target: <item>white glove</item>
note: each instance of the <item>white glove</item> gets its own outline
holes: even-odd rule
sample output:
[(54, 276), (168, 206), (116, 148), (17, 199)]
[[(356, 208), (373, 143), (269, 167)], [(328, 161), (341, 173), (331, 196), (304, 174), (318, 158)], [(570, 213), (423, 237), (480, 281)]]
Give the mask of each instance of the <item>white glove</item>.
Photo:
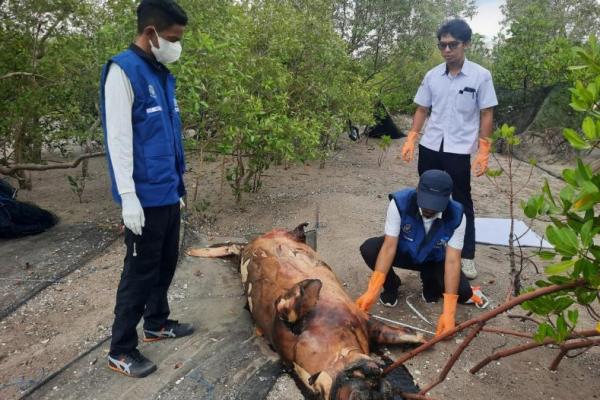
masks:
[(186, 203), (184, 201), (182, 196), (180, 199), (180, 209), (182, 209), (186, 207)]
[(145, 224), (145, 218), (143, 209), (135, 192), (121, 194), (122, 204), (122, 215), (125, 226), (137, 235), (142, 235), (142, 229)]

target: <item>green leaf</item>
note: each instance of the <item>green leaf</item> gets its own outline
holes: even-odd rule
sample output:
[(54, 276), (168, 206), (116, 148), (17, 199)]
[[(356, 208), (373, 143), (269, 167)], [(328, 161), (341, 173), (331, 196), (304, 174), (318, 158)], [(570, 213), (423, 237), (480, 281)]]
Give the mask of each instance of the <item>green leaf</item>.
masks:
[(591, 171), (589, 166), (584, 163), (579, 157), (577, 160), (577, 172), (576, 177), (578, 177), (577, 182), (581, 185), (583, 181), (589, 181), (592, 177)]
[(591, 148), (590, 144), (581, 138), (577, 132), (569, 128), (565, 128), (563, 131), (563, 136), (565, 137), (572, 147), (578, 150), (582, 150)]
[(582, 124), (582, 130), (586, 137), (590, 140), (596, 140), (598, 136), (598, 132), (596, 132), (596, 125), (591, 117), (587, 116), (589, 117), (584, 118), (584, 120)]
[(583, 247), (589, 247), (591, 244), (593, 238), (592, 234), (592, 230), (594, 225), (594, 221), (592, 220), (588, 220), (590, 221), (585, 222), (581, 228), (580, 235)]
[(550, 243), (554, 246), (556, 251), (565, 256), (570, 257), (574, 256), (577, 253), (578, 243), (577, 237), (575, 233), (571, 228), (567, 226), (563, 226), (562, 228), (558, 228), (555, 226), (549, 225), (546, 230), (546, 235)]
[(575, 327), (577, 324), (579, 313), (577, 309), (567, 310), (567, 317), (572, 326)]
[(564, 297), (557, 298), (555, 301), (554, 312), (556, 313), (560, 313), (562, 312), (571, 306), (574, 302), (574, 301), (571, 297), (563, 296)]
[(551, 260), (555, 258), (556, 257), (556, 253), (552, 251), (544, 250), (542, 250), (538, 252), (538, 256), (543, 260)]
[(590, 304), (596, 299), (598, 292), (594, 290), (592, 290), (585, 288), (580, 288), (575, 288), (575, 292), (578, 304), (586, 305)]
[[(559, 192), (559, 196), (563, 204), (563, 209), (568, 210), (571, 206), (573, 204), (575, 193), (572, 187), (570, 186), (566, 186)], [(575, 182), (574, 178), (573, 177), (573, 182)]]
[(554, 276), (550, 276), (548, 279), (552, 284), (561, 285), (572, 281), (571, 277), (555, 275)]
[(560, 274), (572, 268), (575, 263), (575, 260), (571, 259), (570, 260), (566, 260), (559, 263), (555, 264), (545, 267), (545, 273), (549, 275), (555, 275)]
[(536, 342), (541, 343), (543, 342), (545, 338), (549, 337), (551, 338), (555, 338), (556, 334), (554, 328), (549, 324), (545, 322), (538, 326), (538, 330), (537, 330), (536, 334), (534, 334), (533, 338)]
[(542, 190), (544, 194), (545, 194), (552, 204), (553, 206), (557, 206), (556, 205), (554, 198), (554, 197), (549, 186), (548, 180), (545, 177), (544, 182), (544, 184)]
[(557, 318), (556, 327), (556, 341), (560, 343), (564, 341), (568, 336), (570, 332), (567, 324), (565, 320), (563, 315), (562, 314)]
[[(576, 186), (577, 184), (575, 170), (571, 169), (564, 169), (562, 175), (564, 180), (571, 185)], [(566, 186), (563, 190), (567, 188)]]

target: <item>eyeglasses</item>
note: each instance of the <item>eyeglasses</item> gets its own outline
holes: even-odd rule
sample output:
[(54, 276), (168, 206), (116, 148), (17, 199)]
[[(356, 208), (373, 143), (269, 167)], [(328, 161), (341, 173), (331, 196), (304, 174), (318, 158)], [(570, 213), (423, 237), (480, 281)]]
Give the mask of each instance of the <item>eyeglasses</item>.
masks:
[(457, 48), (462, 42), (458, 41), (455, 41), (451, 42), (438, 42), (437, 47), (439, 48), (437, 49), (443, 50), (447, 47), (451, 50), (453, 50)]

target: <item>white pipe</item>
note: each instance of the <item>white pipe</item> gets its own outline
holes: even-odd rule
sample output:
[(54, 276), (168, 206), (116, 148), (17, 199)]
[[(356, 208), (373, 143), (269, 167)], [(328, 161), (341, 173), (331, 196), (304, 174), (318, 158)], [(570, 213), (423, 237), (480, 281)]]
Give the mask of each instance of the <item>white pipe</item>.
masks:
[(429, 331), (413, 326), (398, 321), (392, 320), (372, 314), (368, 314), (372, 317), (378, 319), (382, 321), (399, 325), (405, 327), (413, 329), (417, 331), (420, 331), (428, 334), (435, 335), (435, 333), (430, 331)]

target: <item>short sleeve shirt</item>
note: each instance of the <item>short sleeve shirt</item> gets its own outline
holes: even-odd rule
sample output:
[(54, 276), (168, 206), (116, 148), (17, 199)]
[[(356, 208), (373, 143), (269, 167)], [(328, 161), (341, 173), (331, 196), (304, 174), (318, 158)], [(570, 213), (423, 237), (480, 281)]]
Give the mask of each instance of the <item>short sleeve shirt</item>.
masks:
[(439, 65), (428, 72), (425, 76), (414, 99), (415, 104), (425, 107), (431, 107), (431, 113), (421, 139), (420, 144), (431, 150), (438, 151), (443, 139), (444, 147), (444, 152), (459, 154), (472, 154), (477, 150), (480, 120), (480, 110), (496, 106), (498, 103), (493, 84), (491, 73), (486, 69), (477, 64), (465, 59), (462, 69), (456, 77), (449, 74), (445, 63)]

